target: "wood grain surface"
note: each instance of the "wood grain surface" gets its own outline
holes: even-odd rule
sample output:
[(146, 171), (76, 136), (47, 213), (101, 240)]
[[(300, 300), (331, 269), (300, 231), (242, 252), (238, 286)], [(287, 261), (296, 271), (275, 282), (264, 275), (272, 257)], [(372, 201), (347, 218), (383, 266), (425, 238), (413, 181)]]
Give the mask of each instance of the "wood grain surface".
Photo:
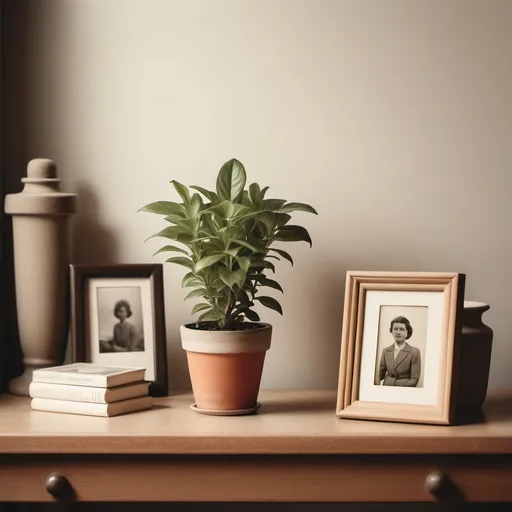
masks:
[(102, 418), (34, 411), (30, 410), (30, 399), (6, 394), (0, 396), (0, 454), (347, 454), (512, 454), (512, 392), (495, 393), (489, 396), (481, 413), (472, 418), (460, 418), (461, 425), (445, 426), (391, 423), (336, 418), (336, 390), (316, 391), (309, 390), (273, 391), (269, 390), (260, 392), (259, 400), (263, 407), (253, 416), (225, 417), (200, 415), (189, 408), (194, 399), (190, 393), (179, 394), (163, 398), (156, 398), (154, 409), (112, 418)]

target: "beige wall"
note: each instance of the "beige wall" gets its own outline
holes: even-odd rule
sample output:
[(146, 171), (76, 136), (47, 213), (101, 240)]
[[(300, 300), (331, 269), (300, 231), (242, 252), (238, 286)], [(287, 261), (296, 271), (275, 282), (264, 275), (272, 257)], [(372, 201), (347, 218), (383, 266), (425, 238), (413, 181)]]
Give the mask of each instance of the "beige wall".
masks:
[[(319, 210), (319, 218), (298, 213), (295, 220), (308, 228), (315, 242), (312, 249), (301, 243), (290, 248), (296, 261), (294, 269), (283, 263), (276, 274), (284, 289), (284, 318), (270, 311), (264, 318), (275, 325), (274, 343), (266, 363), (263, 387), (336, 387), (337, 378), (344, 279), (346, 269), (445, 270), (467, 272), (467, 298), (492, 304), (485, 320), (496, 330), (490, 387), (511, 387), (512, 340), (510, 335), (512, 144), (512, 2), (504, 0), (365, 1), (303, 0), (189, 0), (31, 0), (27, 68), (26, 159), (39, 156), (54, 158), (69, 189), (80, 193), (81, 211), (76, 221), (75, 262), (151, 262), (161, 240), (143, 241), (163, 226), (159, 218), (136, 212), (145, 203), (174, 197), (169, 180), (212, 187), (219, 166), (234, 156), (245, 164), (250, 180), (269, 186), (273, 196), (310, 203)], [(180, 347), (179, 325), (191, 318), (181, 287), (182, 267), (165, 266), (166, 315), (171, 385), (173, 389), (188, 387), (186, 363)]]

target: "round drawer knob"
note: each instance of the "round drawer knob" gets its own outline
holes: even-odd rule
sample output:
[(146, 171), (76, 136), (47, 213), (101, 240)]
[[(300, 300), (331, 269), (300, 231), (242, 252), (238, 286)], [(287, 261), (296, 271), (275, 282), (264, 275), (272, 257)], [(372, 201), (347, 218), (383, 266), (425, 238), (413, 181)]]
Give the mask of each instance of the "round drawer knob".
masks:
[(47, 476), (46, 481), (46, 489), (49, 494), (56, 498), (63, 498), (68, 495), (71, 489), (69, 482), (66, 477), (58, 473), (52, 473)]
[(437, 497), (441, 496), (446, 490), (449, 485), (449, 480), (448, 476), (444, 473), (439, 471), (435, 471), (427, 475), (425, 482), (425, 486), (428, 492)]

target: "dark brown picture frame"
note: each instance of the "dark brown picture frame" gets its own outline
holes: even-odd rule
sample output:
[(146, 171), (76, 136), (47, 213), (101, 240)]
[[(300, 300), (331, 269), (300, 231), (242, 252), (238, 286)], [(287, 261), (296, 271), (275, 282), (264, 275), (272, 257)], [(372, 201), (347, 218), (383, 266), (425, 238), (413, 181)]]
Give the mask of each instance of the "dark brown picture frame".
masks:
[(71, 356), (72, 362), (86, 362), (87, 356), (86, 322), (87, 314), (84, 294), (86, 290), (86, 280), (93, 278), (146, 278), (150, 280), (151, 293), (153, 302), (152, 310), (154, 334), (155, 380), (150, 382), (149, 392), (151, 396), (168, 396), (167, 357), (164, 308), (163, 279), (163, 264), (123, 264), (105, 265), (71, 264), (70, 269), (71, 301)]

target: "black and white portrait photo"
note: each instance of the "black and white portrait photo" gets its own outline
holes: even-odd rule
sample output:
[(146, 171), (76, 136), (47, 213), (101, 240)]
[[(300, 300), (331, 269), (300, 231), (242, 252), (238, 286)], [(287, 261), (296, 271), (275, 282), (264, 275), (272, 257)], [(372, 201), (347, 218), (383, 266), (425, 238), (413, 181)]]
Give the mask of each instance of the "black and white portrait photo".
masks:
[(97, 287), (97, 297), (99, 344), (99, 353), (114, 352), (144, 352), (144, 335), (141, 292), (141, 287)]
[(424, 306), (399, 306), (381, 305), (380, 309), (375, 378), (374, 384), (380, 386), (393, 386), (415, 388), (422, 388), (424, 383), (423, 360), (425, 350), (427, 335), (428, 307)]

